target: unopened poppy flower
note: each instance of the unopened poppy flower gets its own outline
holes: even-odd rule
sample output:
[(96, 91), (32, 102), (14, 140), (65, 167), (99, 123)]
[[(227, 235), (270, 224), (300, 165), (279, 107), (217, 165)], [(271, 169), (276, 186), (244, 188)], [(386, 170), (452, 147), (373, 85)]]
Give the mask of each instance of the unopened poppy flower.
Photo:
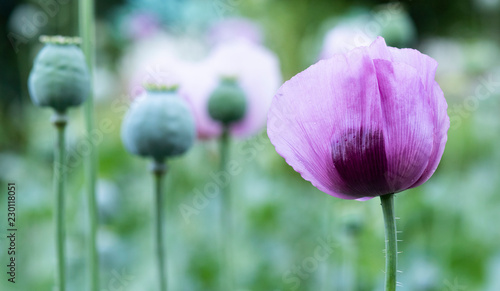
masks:
[(437, 168), (445, 147), (449, 125), (446, 100), (439, 86), (434, 79), (437, 62), (430, 57), (412, 49), (398, 49), (386, 46), (384, 39), (379, 37), (368, 47), (359, 47), (343, 55), (339, 54), (329, 59), (320, 61), (286, 82), (278, 91), (271, 106), (268, 117), (268, 134), (278, 153), (298, 172), (320, 190), (335, 197), (346, 199), (367, 199), (382, 195), (395, 193), (418, 186), (427, 181)]

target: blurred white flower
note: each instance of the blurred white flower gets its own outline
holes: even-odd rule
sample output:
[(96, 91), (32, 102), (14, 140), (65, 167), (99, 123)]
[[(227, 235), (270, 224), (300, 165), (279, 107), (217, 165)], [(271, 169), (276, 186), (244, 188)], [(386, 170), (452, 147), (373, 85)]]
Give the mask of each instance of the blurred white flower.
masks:
[(128, 90), (127, 90), (131, 97), (136, 97), (145, 92), (143, 85), (147, 83), (163, 84), (169, 86), (175, 85), (179, 84), (181, 80), (178, 72), (184, 63), (180, 58), (177, 51), (178, 45), (177, 40), (173, 37), (164, 33), (158, 33), (153, 36), (137, 42), (128, 48), (122, 59), (120, 71), (122, 74), (122, 78), (126, 83)]
[(375, 40), (376, 36), (363, 28), (368, 22), (368, 16), (364, 16), (351, 20), (343, 21), (337, 25), (327, 33), (324, 40), (323, 47), (320, 57), (322, 59), (326, 59), (331, 57), (335, 54), (343, 54), (359, 46), (368, 46)]

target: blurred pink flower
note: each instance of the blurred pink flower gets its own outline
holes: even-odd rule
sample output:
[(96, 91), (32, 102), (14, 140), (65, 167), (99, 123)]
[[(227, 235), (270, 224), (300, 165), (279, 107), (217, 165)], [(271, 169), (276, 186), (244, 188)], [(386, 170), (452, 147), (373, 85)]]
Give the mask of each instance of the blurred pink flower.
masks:
[(255, 133), (265, 126), (268, 110), (272, 99), (282, 80), (278, 59), (276, 55), (264, 47), (244, 39), (223, 42), (216, 46), (204, 60), (196, 62), (184, 60), (180, 55), (178, 39), (163, 34), (159, 34), (134, 44), (124, 56), (120, 70), (127, 85), (129, 94), (133, 97), (139, 96), (145, 91), (143, 87), (144, 83), (153, 83), (169, 85), (179, 85), (179, 93), (187, 99), (192, 106), (197, 123), (197, 130), (199, 138), (213, 138), (219, 136), (222, 132), (222, 125), (210, 117), (208, 113), (208, 100), (214, 89), (218, 86), (221, 79), (225, 77), (235, 77), (238, 84), (245, 93), (247, 98), (247, 112), (242, 120), (231, 125), (230, 132), (238, 136), (248, 136)]
[(387, 47), (383, 38), (379, 37), (371, 46), (357, 48), (346, 54), (340, 54), (311, 66), (288, 81), (280, 88), (273, 100), (268, 119), (268, 134), (278, 153), (298, 172), (320, 190), (330, 195), (345, 199), (367, 199), (377, 196), (398, 192), (421, 185), (429, 179), (437, 168), (445, 147), (449, 125), (446, 101), (438, 84), (434, 79), (437, 61), (415, 50)]
[(215, 45), (222, 42), (229, 41), (233, 41), (239, 39), (245, 39), (255, 44), (261, 44), (263, 39), (261, 28), (257, 24), (246, 18), (234, 18), (227, 18), (217, 22), (211, 27), (208, 33), (208, 42)]
[(255, 133), (265, 126), (267, 114), (272, 99), (282, 80), (279, 63), (277, 56), (262, 46), (242, 39), (222, 43), (215, 48), (206, 60), (198, 64), (192, 64), (190, 68), (186, 69), (181, 84), (181, 93), (191, 99), (197, 121), (198, 134), (200, 138), (211, 138), (219, 136), (222, 132), (222, 125), (210, 118), (207, 108), (208, 99), (223, 77), (235, 77), (238, 84), (246, 94), (247, 100), (247, 112), (242, 120), (231, 125), (230, 132), (238, 136), (247, 136)]
[(145, 38), (152, 35), (160, 30), (160, 22), (157, 16), (151, 13), (143, 12), (136, 12), (129, 15), (127, 19), (123, 24), (123, 29), (126, 35), (135, 40)]

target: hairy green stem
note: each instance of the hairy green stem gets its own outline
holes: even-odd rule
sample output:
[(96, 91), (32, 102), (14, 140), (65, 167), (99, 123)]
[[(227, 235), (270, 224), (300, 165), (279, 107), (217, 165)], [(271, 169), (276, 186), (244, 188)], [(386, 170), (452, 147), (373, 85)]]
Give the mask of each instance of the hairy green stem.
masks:
[(397, 282), (396, 278), (397, 272), (397, 236), (395, 219), (394, 206), (394, 194), (388, 194), (380, 196), (384, 219), (385, 223), (386, 249), (386, 258), (385, 281), (385, 291), (395, 291)]
[(65, 113), (56, 112), (52, 118), (52, 122), (57, 130), (57, 138), (54, 156), (54, 178), (55, 200), (55, 223), (56, 235), (55, 239), (57, 262), (57, 273), (56, 281), (59, 291), (65, 291), (65, 226), (64, 222), (65, 206), (65, 197), (64, 193), (65, 183), (65, 167), (66, 163), (65, 159), (65, 128), (67, 123), (67, 119)]
[[(90, 278), (90, 291), (99, 291), (99, 260), (96, 243), (97, 225), (96, 185), (96, 175), (98, 159), (96, 145), (90, 142), (90, 153), (84, 162), (86, 180), (86, 186), (88, 206), (89, 231), (88, 240), (88, 259)], [(80, 35), (82, 39), (81, 47), (85, 55), (92, 81), (94, 62), (94, 44), (95, 40), (94, 7), (94, 0), (79, 0), (79, 21)], [(86, 130), (86, 135), (89, 136), (94, 132), (95, 126), (94, 114), (93, 89), (89, 95), (84, 105), (85, 124)]]
[[(221, 290), (234, 290), (233, 285), (233, 277), (232, 250), (232, 212), (230, 191), (227, 190), (228, 185), (225, 187), (221, 187), (221, 206), (220, 204), (221, 211), (220, 215), (221, 223), (221, 239), (220, 243), (221, 251)], [(227, 163), (229, 155), (229, 128), (225, 125), (220, 140), (220, 173), (226, 173)]]
[(166, 253), (163, 248), (164, 244), (163, 233), (163, 218), (164, 220), (163, 209), (164, 205), (163, 204), (163, 177), (166, 171), (165, 165), (163, 162), (159, 162), (155, 161), (153, 165), (153, 172), (155, 180), (155, 225), (156, 247), (156, 252), (158, 268), (158, 275), (160, 291), (167, 291), (167, 279), (168, 275), (166, 272), (166, 264), (165, 266)]

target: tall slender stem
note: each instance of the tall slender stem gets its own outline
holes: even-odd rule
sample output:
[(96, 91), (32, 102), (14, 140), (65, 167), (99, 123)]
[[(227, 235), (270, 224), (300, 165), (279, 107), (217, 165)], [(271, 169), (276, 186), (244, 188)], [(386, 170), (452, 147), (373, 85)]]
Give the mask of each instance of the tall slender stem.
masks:
[[(234, 290), (233, 285), (233, 278), (232, 250), (232, 212), (230, 192), (226, 188), (230, 186), (221, 187), (221, 211), (220, 215), (221, 223), (221, 239), (220, 243), (221, 249), (221, 290)], [(220, 138), (220, 173), (226, 173), (226, 170), (229, 153), (229, 130), (227, 126), (224, 126), (223, 132)]]
[(65, 170), (66, 166), (65, 159), (65, 129), (67, 122), (66, 114), (62, 113), (56, 112), (52, 118), (52, 122), (57, 130), (57, 140), (54, 155), (54, 178), (55, 200), (55, 215), (56, 235), (55, 240), (56, 244), (57, 266), (57, 277), (56, 281), (60, 291), (65, 291), (65, 226), (64, 222), (65, 206), (65, 198), (64, 194), (65, 182)]
[(162, 162), (155, 161), (153, 165), (153, 172), (155, 180), (155, 225), (156, 247), (156, 253), (158, 268), (158, 275), (160, 291), (167, 291), (167, 279), (168, 275), (166, 272), (166, 264), (165, 266), (166, 253), (163, 248), (164, 244), (163, 233), (163, 221), (164, 217), (163, 212), (163, 191), (162, 182), (166, 169), (165, 164)]
[(383, 212), (385, 224), (386, 246), (386, 258), (385, 281), (385, 291), (395, 291), (397, 282), (396, 280), (397, 270), (397, 236), (395, 219), (394, 206), (394, 194), (380, 195)]
[(358, 236), (356, 228), (351, 230), (347, 230), (347, 245), (344, 251), (346, 253), (345, 257), (345, 261), (343, 265), (345, 266), (345, 271), (343, 275), (346, 281), (345, 290), (348, 291), (353, 291), (358, 290), (358, 286), (357, 273), (358, 268), (357, 264), (358, 260)]
[[(85, 169), (87, 198), (88, 204), (89, 233), (88, 238), (88, 258), (90, 277), (90, 291), (99, 291), (99, 261), (96, 243), (97, 225), (96, 185), (97, 154), (96, 145), (90, 142), (90, 153), (84, 163)], [(80, 35), (82, 39), (82, 49), (86, 57), (87, 63), (92, 81), (94, 62), (94, 43), (95, 39), (94, 12), (94, 0), (79, 0), (79, 19)], [(86, 131), (87, 137), (93, 133), (95, 126), (94, 116), (93, 89), (89, 95), (84, 105)]]
[[(332, 213), (336, 213), (335, 206), (335, 200), (325, 194), (322, 198), (327, 200), (322, 203), (323, 208), (324, 206), (323, 229), (324, 237), (329, 238), (336, 231), (337, 225), (335, 225)], [(325, 260), (322, 265), (322, 269), (320, 283), (320, 291), (329, 291), (334, 290), (333, 282), (337, 281), (335, 277), (338, 272), (332, 272), (332, 260), (331, 256), (335, 254), (330, 254)]]

